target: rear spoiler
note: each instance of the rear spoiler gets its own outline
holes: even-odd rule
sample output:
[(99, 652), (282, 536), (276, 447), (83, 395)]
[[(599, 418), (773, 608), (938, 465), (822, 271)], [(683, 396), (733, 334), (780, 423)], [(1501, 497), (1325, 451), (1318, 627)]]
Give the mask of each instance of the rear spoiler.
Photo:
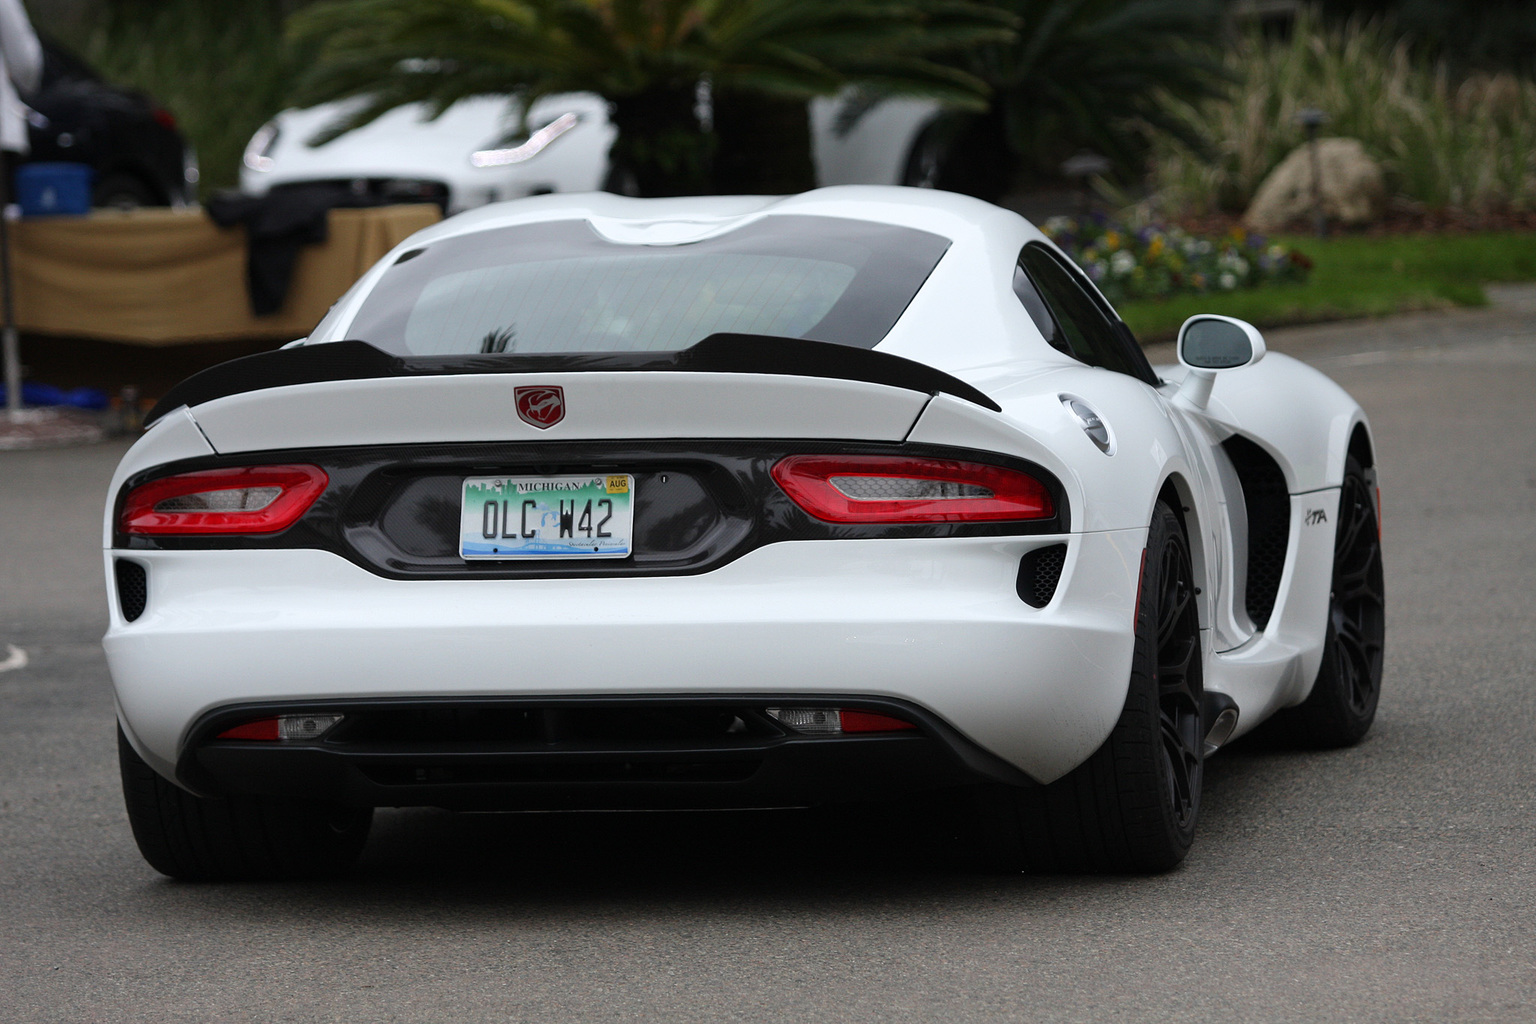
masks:
[(1001, 407), (980, 390), (948, 374), (918, 362), (885, 353), (826, 342), (754, 335), (720, 333), (711, 335), (687, 349), (666, 353), (642, 352), (492, 355), (396, 356), (357, 340), (294, 347), (238, 358), (200, 372), (173, 387), (149, 412), (146, 425), (182, 406), (194, 406), (223, 397), (284, 386), (346, 380), (466, 374), (521, 374), (588, 371), (749, 373), (826, 378), (868, 382), (929, 394), (946, 393), (997, 412)]

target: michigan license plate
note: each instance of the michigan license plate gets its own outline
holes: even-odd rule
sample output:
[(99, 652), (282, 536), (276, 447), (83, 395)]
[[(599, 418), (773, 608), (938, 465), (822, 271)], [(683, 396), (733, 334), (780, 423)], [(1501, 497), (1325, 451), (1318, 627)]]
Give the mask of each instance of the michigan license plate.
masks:
[(467, 478), (462, 489), (460, 556), (465, 559), (566, 558), (624, 557), (631, 554), (634, 478), (627, 474), (593, 474), (576, 476)]

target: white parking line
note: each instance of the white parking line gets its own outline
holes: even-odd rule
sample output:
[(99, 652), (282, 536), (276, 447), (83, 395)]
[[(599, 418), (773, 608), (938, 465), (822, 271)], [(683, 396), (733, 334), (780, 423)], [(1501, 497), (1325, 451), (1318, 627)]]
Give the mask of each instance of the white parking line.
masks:
[(4, 660), (0, 660), (0, 672), (24, 668), (28, 663), (28, 658), (25, 651), (13, 645), (7, 644), (6, 649), (7, 655)]

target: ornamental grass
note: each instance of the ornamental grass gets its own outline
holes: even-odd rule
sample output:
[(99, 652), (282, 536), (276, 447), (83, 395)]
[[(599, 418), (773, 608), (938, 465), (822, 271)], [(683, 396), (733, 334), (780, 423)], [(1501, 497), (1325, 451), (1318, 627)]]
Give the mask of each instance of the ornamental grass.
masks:
[(1536, 210), (1536, 82), (1509, 74), (1478, 74), (1460, 79), (1415, 57), (1410, 41), (1397, 35), (1379, 19), (1329, 27), (1311, 10), (1303, 9), (1289, 39), (1266, 38), (1253, 31), (1226, 49), (1225, 61), (1238, 83), (1226, 99), (1176, 106), (1191, 123), (1203, 126), (1215, 154), (1198, 155), (1166, 135), (1155, 137), (1153, 183), (1163, 215), (1175, 218), (1239, 212), (1245, 209), (1266, 174), (1306, 137), (1295, 116), (1303, 108), (1319, 108), (1330, 117), (1321, 135), (1357, 138), (1383, 166), (1398, 206), (1413, 210), (1461, 210), (1482, 215)]

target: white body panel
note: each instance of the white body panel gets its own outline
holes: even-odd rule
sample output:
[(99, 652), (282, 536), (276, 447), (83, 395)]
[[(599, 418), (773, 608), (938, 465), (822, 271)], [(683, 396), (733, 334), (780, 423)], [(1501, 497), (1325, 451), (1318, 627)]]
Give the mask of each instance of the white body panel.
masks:
[[(380, 578), (334, 555), (318, 551), (135, 552), (156, 582), (155, 609), (132, 624), (115, 617), (104, 641), (122, 712), (141, 753), (168, 775), (189, 722), (220, 704), (259, 700), (420, 695), (740, 692), (861, 693), (901, 697), (931, 709), (977, 742), (1043, 782), (1057, 777), (1089, 755), (1109, 732), (1123, 702), (1131, 652), (1128, 629), (1144, 530), (1091, 535), (1071, 544), (1071, 581), (1044, 610), (1027, 607), (1013, 593), (1018, 558), (1030, 548), (1059, 541), (1056, 537), (804, 542), (768, 545), (704, 576), (647, 579), (400, 582)], [(512, 666), (521, 657), (539, 664), (538, 683), (521, 682)], [(551, 691), (547, 667), (561, 662), (559, 685)], [(615, 686), (614, 665), (624, 665), (623, 686)]]
[[(1327, 621), (1338, 491), (1334, 488), (1292, 497), (1291, 537), (1280, 587), (1280, 598), (1265, 631), (1235, 649), (1207, 655), (1205, 684), (1208, 689), (1230, 694), (1242, 711), (1234, 736), (1247, 732), (1281, 708), (1301, 703), (1310, 692), (1322, 658), (1323, 625)], [(1321, 508), (1327, 512), (1328, 522), (1308, 524), (1305, 513)]]
[[(896, 441), (904, 437), (922, 409), (926, 396), (890, 386), (851, 381), (735, 374), (589, 372), (396, 378), (299, 385), (215, 399), (197, 408), (196, 420), (215, 449), (222, 453), (294, 447), (480, 441), (530, 441), (616, 438), (762, 437), (835, 438)], [(546, 429), (526, 424), (514, 413), (514, 387), (531, 383), (564, 387), (567, 418)]]
[[(1293, 493), (1338, 486), (1342, 479), (1349, 440), (1355, 427), (1366, 422), (1363, 412), (1347, 392), (1321, 372), (1283, 353), (1270, 353), (1257, 365), (1220, 372), (1215, 380), (1206, 417), (1231, 431), (1240, 431), (1271, 451), (1280, 463)], [(1182, 381), (1185, 371), (1181, 366), (1158, 366), (1159, 373), (1169, 381)]]

